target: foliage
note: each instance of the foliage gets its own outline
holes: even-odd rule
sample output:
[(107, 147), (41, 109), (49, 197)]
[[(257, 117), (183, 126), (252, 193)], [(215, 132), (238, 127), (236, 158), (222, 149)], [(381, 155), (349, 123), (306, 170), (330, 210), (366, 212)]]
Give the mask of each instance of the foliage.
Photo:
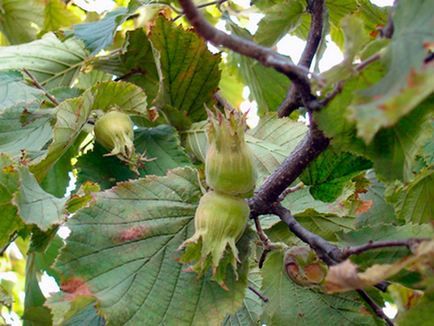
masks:
[[(399, 308), (396, 320), (403, 325), (433, 325), (430, 308), (434, 303), (434, 256), (432, 249), (434, 209), (434, 59), (434, 7), (431, 0), (398, 0), (393, 7), (379, 7), (366, 0), (329, 0), (324, 1), (296, 0), (252, 1), (252, 9), (263, 14), (255, 34), (244, 28), (249, 22), (249, 12), (229, 1), (207, 3), (196, 1), (210, 26), (191, 25), (181, 12), (189, 0), (174, 2), (148, 0), (117, 1), (114, 9), (100, 15), (60, 0), (0, 0), (0, 249), (0, 303), (5, 324), (17, 313), (24, 325), (301, 325), (383, 325), (388, 321), (379, 312), (387, 300)], [(252, 220), (236, 244), (236, 260), (223, 253), (218, 285), (196, 254), (194, 261), (205, 277), (197, 278), (189, 264), (183, 264), (181, 245), (195, 233), (195, 213), (200, 200), (209, 189), (205, 179), (205, 158), (209, 145), (206, 133), (207, 108), (224, 111), (243, 102), (242, 88), (249, 86), (251, 106), (258, 106), (259, 123), (245, 131), (246, 143), (250, 147), (257, 172), (256, 192), (247, 200)], [(309, 245), (330, 269), (324, 284), (311, 287), (294, 283), (284, 271), (284, 248)], [(128, 115), (134, 124), (134, 152), (130, 147), (125, 155), (114, 156), (95, 139), (93, 129), (97, 120), (113, 108)], [(288, 34), (307, 40), (303, 64), (310, 66), (316, 53), (315, 75), (292, 64), (290, 57), (273, 57), (271, 49)], [(318, 71), (329, 37), (343, 50), (344, 61), (325, 72)], [(61, 290), (47, 297), (39, 283), (43, 275), (51, 275)], [(212, 28), (224, 23), (230, 36), (224, 37)], [(206, 35), (219, 49), (213, 54), (201, 36)], [(281, 108), (290, 101), (295, 109), (283, 117)], [(128, 168), (132, 152), (136, 157), (135, 173)], [(394, 285), (387, 290), (381, 286), (385, 278)], [(61, 239), (59, 230), (70, 229), (71, 234)], [(319, 148), (318, 138), (327, 146)]]

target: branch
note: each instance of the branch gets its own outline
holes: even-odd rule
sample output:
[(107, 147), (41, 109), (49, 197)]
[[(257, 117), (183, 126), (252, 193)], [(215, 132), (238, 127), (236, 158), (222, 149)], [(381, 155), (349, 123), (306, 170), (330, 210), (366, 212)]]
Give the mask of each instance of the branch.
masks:
[[(322, 34), (324, 18), (324, 12), (325, 4), (324, 0), (314, 1), (308, 5), (311, 14), (311, 23), (306, 45), (299, 61), (298, 65), (309, 68), (311, 64), (320, 42)], [(299, 108), (303, 104), (301, 98), (294, 85), (292, 83), (285, 98), (277, 110), (278, 114), (278, 117), (283, 117), (288, 116), (295, 110)]]
[(237, 53), (247, 56), (256, 60), (266, 67), (272, 67), (277, 71), (287, 76), (295, 85), (300, 94), (306, 108), (318, 109), (319, 105), (316, 97), (311, 92), (311, 84), (308, 75), (312, 75), (312, 78), (316, 79), (319, 84), (323, 83), (323, 78), (314, 74), (311, 74), (307, 68), (295, 65), (288, 59), (282, 56), (270, 49), (259, 45), (255, 43), (235, 35), (229, 35), (213, 27), (209, 22), (205, 20), (191, 0), (178, 0), (181, 5), (188, 20), (194, 27), (196, 31), (201, 37), (217, 46), (223, 46)]
[(289, 230), (293, 233), (300, 239), (306, 243), (317, 253), (318, 257), (324, 261), (328, 266), (333, 265), (341, 261), (341, 251), (335, 246), (331, 244), (319, 236), (311, 232), (306, 229), (292, 216), (291, 212), (280, 204), (276, 204), (271, 208), (271, 212), (276, 215), (288, 226)]
[(429, 241), (432, 239), (426, 238), (407, 238), (405, 239), (388, 240), (382, 241), (372, 241), (372, 240), (365, 244), (357, 246), (349, 247), (342, 250), (342, 258), (345, 259), (353, 255), (359, 255), (366, 251), (380, 248), (391, 247), (405, 246), (410, 250), (415, 246), (413, 245), (419, 244), (424, 241)]
[(27, 69), (23, 67), (22, 70), (23, 71), (30, 77), (34, 86), (44, 92), (46, 97), (53, 103), (57, 106), (61, 104), (52, 96), (48, 93), (45, 89)]
[(265, 181), (258, 189), (255, 197), (250, 200), (249, 204), (251, 211), (251, 218), (268, 213), (271, 205), (276, 202), (283, 191), (294, 182), (316, 157), (317, 157), (329, 146), (329, 139), (324, 136), (322, 132), (317, 129), (315, 124), (311, 122), (311, 127), (306, 135), (292, 152), (283, 162)]
[(390, 326), (394, 326), (394, 324), (384, 313), (384, 312), (380, 306), (363, 290), (357, 290), (358, 293), (372, 309), (376, 315), (378, 317), (383, 320)]
[(248, 288), (258, 296), (262, 301), (267, 302), (270, 300), (261, 293), (255, 289), (251, 286), (249, 284)]

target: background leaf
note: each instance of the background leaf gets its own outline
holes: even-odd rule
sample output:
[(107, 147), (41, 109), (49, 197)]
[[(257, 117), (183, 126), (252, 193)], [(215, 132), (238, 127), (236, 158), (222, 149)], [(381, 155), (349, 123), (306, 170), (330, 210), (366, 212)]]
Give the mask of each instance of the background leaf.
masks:
[(0, 31), (10, 44), (14, 45), (15, 44), (30, 42), (36, 39), (37, 28), (31, 24), (33, 23), (39, 26), (42, 26), (44, 19), (44, 1), (42, 0), (29, 1), (23, 0), (2, 0), (1, 6), (2, 10), (0, 12)]
[(344, 325), (374, 325), (373, 317), (364, 313), (363, 304), (358, 299), (358, 295), (354, 292), (336, 295), (327, 295), (315, 289), (305, 288), (297, 285), (290, 280), (285, 273), (283, 267), (283, 256), (282, 252), (276, 252), (269, 255), (262, 270), (263, 282), (261, 292), (271, 300), (265, 307), (263, 315), (261, 317), (261, 323), (268, 325), (282, 325), (290, 321), (292, 325), (331, 325), (335, 324)]
[(35, 77), (41, 85), (48, 89), (60, 86), (71, 86), (82, 68), (88, 55), (81, 41), (73, 39), (68, 39), (63, 42), (58, 39), (54, 34), (48, 33), (41, 39), (26, 44), (4, 47), (0, 47), (0, 69), (20, 69), (23, 67), (27, 68)]

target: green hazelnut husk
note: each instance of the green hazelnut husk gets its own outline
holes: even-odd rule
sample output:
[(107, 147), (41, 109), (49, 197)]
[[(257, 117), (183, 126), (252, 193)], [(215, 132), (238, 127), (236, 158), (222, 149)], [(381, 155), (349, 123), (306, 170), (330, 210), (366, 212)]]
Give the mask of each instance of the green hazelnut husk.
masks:
[(246, 128), (246, 113), (242, 115), (234, 110), (226, 110), (226, 118), (220, 111), (216, 110), (216, 116), (209, 110), (207, 110), (209, 116), (207, 134), (210, 145), (206, 154), (205, 169), (206, 181), (209, 187), (216, 191), (234, 196), (246, 197), (251, 194), (255, 186), (257, 178), (257, 172), (252, 151), (245, 141), (244, 131)]
[(225, 274), (227, 265), (231, 264), (236, 277), (238, 277), (237, 273), (238, 251), (236, 243), (243, 233), (249, 216), (250, 210), (244, 199), (230, 196), (220, 193), (214, 191), (210, 191), (201, 198), (195, 216), (195, 232), (193, 236), (182, 243), (179, 249), (187, 248), (179, 262), (183, 263), (196, 262), (185, 271), (194, 271), (198, 273), (198, 278), (202, 277), (210, 266), (212, 269), (212, 280), (216, 281), (223, 289), (228, 290), (224, 283)]

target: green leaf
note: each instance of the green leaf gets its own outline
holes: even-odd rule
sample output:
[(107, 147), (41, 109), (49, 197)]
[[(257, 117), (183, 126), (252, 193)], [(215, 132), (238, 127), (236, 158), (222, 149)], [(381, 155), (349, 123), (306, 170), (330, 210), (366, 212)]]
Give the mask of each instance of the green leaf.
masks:
[(346, 151), (362, 155), (374, 162), (374, 168), (378, 174), (389, 180), (401, 179), (405, 181), (413, 179), (412, 168), (416, 157), (430, 133), (429, 118), (434, 97), (430, 97), (410, 113), (402, 118), (392, 127), (382, 129), (368, 146), (362, 140), (356, 136), (355, 124), (345, 119), (345, 111), (354, 96), (354, 91), (376, 79), (380, 73), (374, 69), (381, 69), (379, 64), (373, 64), (371, 68), (347, 82), (342, 93), (332, 100), (327, 109), (315, 114), (314, 118), (325, 135), (332, 138), (331, 142), (338, 151)]
[(416, 306), (409, 310), (404, 312), (399, 315), (399, 326), (411, 326), (415, 325), (424, 326), (430, 326), (432, 323), (432, 309), (434, 302), (434, 291), (429, 291), (425, 293)]
[[(434, 134), (429, 138), (427, 139), (423, 148), (423, 152), (422, 155), (426, 164), (431, 167), (434, 166)], [(433, 134), (434, 130), (434, 121), (431, 121), (431, 131)]]
[(0, 94), (2, 94), (0, 97), (0, 113), (4, 109), (22, 102), (29, 103), (35, 101), (38, 97), (38, 95), (42, 95), (45, 93), (40, 90), (30, 86), (26, 83), (24, 78), (21, 72), (14, 70), (0, 70)]
[(229, 71), (227, 64), (220, 64), (220, 68), (222, 71), (221, 79), (219, 85), (219, 90), (218, 94), (222, 96), (232, 107), (239, 107), (244, 100), (242, 96), (245, 85), (237, 79), (237, 77)]
[[(246, 296), (243, 300), (243, 303), (241, 307), (235, 314), (226, 316), (225, 320), (222, 324), (222, 326), (257, 326), (258, 324), (259, 318), (262, 312), (261, 299), (253, 291), (249, 290), (246, 292)], [(259, 268), (255, 268), (250, 271), (248, 276), (249, 284), (251, 287), (260, 292), (260, 287), (262, 282), (262, 278)]]
[(278, 41), (289, 32), (298, 27), (302, 20), (302, 14), (305, 10), (304, 5), (301, 1), (291, 1), (277, 4), (264, 11), (265, 17), (264, 16), (258, 25), (258, 29), (254, 37), (255, 42), (264, 46), (269, 47), (275, 46)]
[(126, 44), (128, 44), (126, 52), (121, 55), (121, 61), (125, 70), (125, 72), (120, 76), (122, 80), (136, 84), (145, 90), (148, 98), (148, 105), (150, 105), (155, 99), (160, 89), (162, 76), (158, 66), (159, 64), (159, 55), (153, 48), (144, 30), (142, 29), (138, 29), (136, 30), (127, 32)]
[(301, 181), (305, 184), (310, 186), (310, 192), (315, 199), (330, 203), (335, 201), (342, 193), (343, 189), (349, 180), (350, 180), (361, 172), (372, 167), (372, 162), (369, 161), (360, 156), (348, 153), (337, 154), (333, 147), (330, 147), (318, 156), (300, 176)]
[(5, 69), (20, 69), (23, 67), (27, 68), (38, 81), (43, 86), (47, 89), (60, 86), (71, 86), (85, 63), (88, 53), (85, 49), (81, 41), (74, 39), (68, 39), (63, 42), (58, 39), (54, 34), (48, 33), (41, 39), (28, 43), (14, 46), (0, 47), (0, 70)]
[(24, 110), (31, 113), (35, 111), (39, 106), (38, 102), (31, 104), (21, 104), (5, 109), (0, 115), (0, 153), (6, 153), (14, 159), (19, 159), (22, 155), (22, 150), (28, 151), (40, 151), (52, 138), (53, 134), (53, 130), (50, 124), (51, 117), (43, 117), (23, 126), (20, 121), (20, 117)]
[(87, 73), (82, 73), (78, 78), (77, 84), (75, 85), (77, 88), (86, 89), (90, 88), (99, 82), (106, 82), (111, 81), (113, 76), (104, 72), (96, 70), (93, 70)]
[[(256, 101), (258, 106), (258, 115), (261, 116), (265, 113), (275, 111), (279, 106), (285, 97), (288, 89), (290, 85), (290, 81), (287, 77), (271, 68), (267, 68), (251, 58), (246, 57), (230, 51), (228, 58), (232, 65), (237, 67), (238, 74), (246, 85), (250, 87), (250, 99)], [(251, 34), (245, 30), (232, 23), (227, 23), (226, 26), (228, 26), (233, 34), (247, 39), (252, 40)]]
[(397, 195), (399, 199), (395, 202), (395, 207), (397, 218), (404, 220), (408, 223), (413, 223), (417, 224), (428, 223), (434, 219), (434, 170), (430, 169), (423, 169), (420, 174), (416, 175), (415, 179), (404, 187), (399, 189)]
[(160, 15), (157, 19), (151, 33), (150, 39), (155, 49), (160, 52), (160, 61), (163, 78), (163, 90), (161, 90), (157, 103), (160, 106), (167, 104), (180, 110), (187, 112), (187, 117), (193, 122), (204, 120), (207, 116), (204, 105), (211, 107), (214, 102), (212, 95), (217, 91), (221, 73), (219, 69), (220, 58), (220, 54), (216, 55), (212, 54), (207, 48), (206, 43), (196, 34), (189, 30), (184, 30), (181, 26), (177, 26)]
[(107, 49), (112, 43), (118, 26), (122, 25), (131, 14), (127, 10), (125, 7), (119, 7), (112, 11), (107, 13), (102, 20), (95, 22), (74, 25), (74, 31), (65, 31), (64, 35), (72, 35), (76, 38), (83, 40), (86, 48), (90, 51), (92, 56), (98, 54), (103, 49)]
[(282, 252), (276, 252), (269, 255), (262, 270), (263, 280), (261, 291), (270, 301), (265, 305), (263, 314), (261, 317), (261, 324), (272, 325), (282, 325), (287, 324), (289, 320), (293, 326), (302, 325), (306, 326), (329, 325), (374, 325), (373, 317), (365, 313), (363, 304), (355, 292), (351, 292), (342, 294), (328, 295), (318, 290), (305, 288), (297, 285), (288, 278), (283, 269), (283, 256)]
[(295, 149), (298, 144), (304, 137), (308, 131), (308, 127), (304, 123), (295, 121), (286, 117), (278, 118), (276, 113), (269, 113), (260, 117), (259, 122), (255, 128), (247, 131), (248, 134), (254, 137), (262, 140), (282, 147), (291, 153)]
[(85, 325), (100, 326), (104, 326), (106, 325), (106, 321), (101, 317), (97, 315), (95, 307), (93, 303), (92, 303), (72, 317), (67, 321), (63, 323), (63, 326), (78, 326)]
[[(194, 232), (194, 223), (193, 219), (201, 192), (197, 172), (190, 168), (172, 170), (166, 177), (149, 176), (137, 181), (121, 183), (111, 190), (95, 195), (96, 201), (78, 212), (66, 224), (71, 230), (71, 234), (56, 263), (56, 268), (61, 273), (64, 280), (62, 288), (75, 284), (79, 292), (72, 290), (69, 296), (78, 295), (84, 292), (95, 297), (98, 301), (97, 309), (99, 315), (104, 317), (108, 323), (119, 325), (137, 325), (146, 324), (211, 325), (220, 324), (227, 313), (233, 313), (241, 306), (247, 285), (247, 267), (245, 263), (238, 270), (239, 278), (236, 282), (232, 272), (225, 283), (231, 291), (222, 290), (216, 283), (209, 280), (209, 272), (204, 278), (197, 280), (195, 274), (183, 272), (184, 267), (174, 259), (175, 250)], [(249, 239), (243, 237), (238, 244), (242, 252), (241, 261), (246, 261), (246, 250)]]
[(164, 125), (160, 125), (155, 128), (138, 128), (135, 132), (134, 144), (138, 152), (145, 153), (149, 159), (154, 158), (157, 159), (146, 163), (146, 174), (148, 175), (153, 174), (163, 176), (166, 174), (169, 169), (173, 169), (179, 167), (183, 167), (192, 165), (190, 160), (181, 147), (180, 139), (178, 134), (172, 126)]
[(73, 14), (73, 12), (67, 9), (67, 4), (60, 0), (50, 0), (45, 2), (45, 7), (44, 11), (45, 17), (43, 32), (42, 33), (50, 31), (55, 31), (63, 27), (68, 27), (72, 25), (80, 22), (80, 18)]
[(34, 224), (43, 231), (47, 231), (49, 227), (63, 223), (66, 219), (66, 214), (67, 214), (65, 206), (67, 198), (59, 199), (47, 193), (40, 187), (35, 178), (29, 171), (28, 167), (22, 166), (18, 166), (17, 169), (21, 177), (19, 184), (19, 189), (15, 195), (13, 200), (18, 209), (18, 213), (22, 219), (26, 224)]
[(93, 199), (93, 193), (99, 192), (102, 189), (96, 184), (88, 181), (80, 186), (79, 190), (74, 193), (68, 200), (67, 205), (67, 209), (69, 213), (75, 213), (80, 209), (88, 205)]
[(367, 193), (360, 193), (359, 196), (362, 201), (372, 201), (372, 205), (367, 212), (364, 212), (356, 215), (355, 225), (358, 230), (368, 226), (373, 227), (383, 224), (397, 224), (398, 221), (395, 215), (394, 209), (392, 205), (387, 203), (384, 196), (385, 190), (385, 185), (377, 180), (374, 170), (369, 170), (366, 175), (366, 177), (371, 183), (366, 189)]
[(329, 18), (331, 22), (334, 26), (339, 27), (340, 25), (341, 19), (345, 16), (352, 14), (352, 13), (357, 11), (358, 7), (357, 1), (353, 0), (326, 0), (326, 6), (329, 10), (328, 15), (329, 13)]
[[(301, 225), (310, 231), (322, 237), (328, 241), (336, 242), (338, 238), (335, 233), (342, 231), (346, 232), (354, 230), (354, 218), (349, 216), (341, 217), (331, 213), (320, 213), (311, 208), (309, 208), (302, 212), (293, 215)], [(283, 242), (289, 245), (294, 241), (294, 235), (283, 222), (279, 222), (271, 227), (267, 232), (267, 234), (274, 242)]]
[(416, 1), (404, 0), (398, 2), (393, 12), (394, 32), (392, 40), (387, 49), (386, 60), (390, 61), (389, 69), (386, 75), (377, 83), (369, 88), (359, 92), (364, 99), (350, 107), (351, 116), (357, 123), (358, 133), (368, 144), (380, 128), (393, 126), (401, 118), (413, 110), (427, 97), (434, 91), (434, 66), (430, 63), (423, 69), (423, 61), (427, 53), (426, 45), (434, 41), (432, 33), (434, 23), (431, 18), (434, 14), (434, 9), (431, 3), (421, 0)]
[(358, 17), (362, 18), (365, 25), (365, 29), (370, 36), (374, 38), (379, 34), (378, 29), (379, 26), (384, 26), (387, 24), (388, 16), (390, 10), (390, 6), (378, 6), (372, 3), (368, 0), (358, 0), (358, 11), (354, 14)]
[(24, 225), (22, 221), (17, 214), (17, 208), (12, 204), (13, 194), (18, 190), (19, 174), (15, 167), (15, 162), (6, 155), (4, 154), (0, 154), (0, 214), (2, 217), (0, 220), (0, 247), (2, 247), (6, 244), (9, 243), (11, 235), (17, 230), (21, 229)]
[(14, 45), (15, 44), (30, 42), (36, 39), (37, 27), (32, 25), (32, 23), (42, 26), (44, 18), (44, 0), (29, 1), (23, 0), (2, 0), (0, 7), (1, 7), (0, 14), (0, 31), (9, 43)]

